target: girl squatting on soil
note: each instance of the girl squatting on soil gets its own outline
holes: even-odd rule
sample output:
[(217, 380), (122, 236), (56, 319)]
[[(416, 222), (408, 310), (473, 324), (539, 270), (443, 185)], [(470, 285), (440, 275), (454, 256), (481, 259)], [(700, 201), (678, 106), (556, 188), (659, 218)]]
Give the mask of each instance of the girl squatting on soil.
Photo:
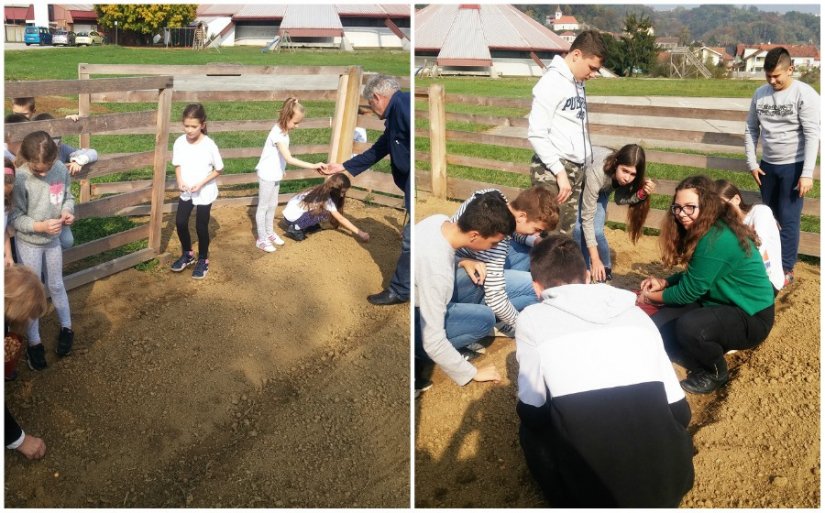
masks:
[(611, 192), (615, 191), (615, 202), (619, 205), (628, 205), (627, 218), (628, 234), (634, 245), (641, 234), (650, 206), (649, 198), (655, 189), (654, 181), (645, 178), (645, 151), (637, 144), (628, 144), (615, 151), (601, 147), (593, 147), (594, 165), (587, 167), (584, 182), (584, 187), (579, 205), (578, 216), (573, 232), (573, 239), (581, 248), (593, 281), (602, 282), (612, 279), (612, 268), (609, 245), (604, 234), (607, 204)]
[(760, 254), (754, 243), (755, 235), (752, 229), (744, 225), (730, 205), (720, 200), (714, 182), (703, 175), (685, 178), (677, 187), (671, 206), (672, 215), (663, 224), (660, 239), (663, 262), (666, 266), (685, 265), (686, 269), (667, 278), (647, 277), (641, 284), (640, 302), (665, 304), (652, 318), (662, 335), (665, 346), (672, 358), (688, 370), (688, 377), (679, 384), (689, 393), (711, 393), (728, 382), (728, 370), (724, 356), (727, 351), (753, 348), (767, 338), (774, 323), (774, 294)]
[[(47, 132), (38, 131), (25, 136), (16, 160), (17, 171), (13, 193), (12, 225), (16, 231), (15, 241), (20, 262), (33, 270), (37, 277), (45, 271), (46, 283), (61, 325), (56, 352), (61, 357), (70, 354), (74, 342), (68, 296), (63, 281), (63, 259), (59, 237), (64, 225), (71, 225), (74, 221), (74, 199), (70, 190), (70, 175), (65, 165), (58, 160), (58, 147)], [(39, 329), (39, 320), (35, 319), (28, 328), (27, 361), (32, 370), (43, 370), (47, 365)]]
[(273, 224), (277, 206), (280, 186), (287, 163), (303, 168), (325, 171), (327, 167), (325, 163), (319, 163), (313, 164), (293, 157), (289, 151), (290, 141), (289, 132), (303, 121), (305, 114), (305, 107), (294, 97), (289, 97), (283, 102), (278, 122), (271, 130), (264, 145), (260, 159), (256, 167), (259, 183), (259, 195), (256, 213), (257, 238), (256, 246), (266, 252), (276, 252), (276, 246), (284, 245), (284, 241), (273, 231)]
[(303, 241), (306, 237), (306, 232), (317, 228), (322, 221), (329, 220), (336, 229), (340, 224), (348, 229), (363, 242), (367, 242), (370, 234), (359, 229), (344, 217), (342, 213), (347, 191), (350, 187), (350, 180), (344, 173), (336, 173), (328, 178), (325, 182), (299, 194), (290, 199), (283, 212), (284, 218), (287, 225), (286, 235), (296, 241)]
[[(178, 188), (181, 192), (176, 215), (176, 227), (182, 250), (182, 256), (172, 264), (171, 271), (182, 272), (187, 266), (196, 263), (192, 275), (193, 279), (204, 279), (208, 271), (208, 250), (210, 241), (208, 228), (212, 204), (218, 195), (217, 178), (223, 170), (224, 165), (217, 146), (212, 139), (207, 136), (206, 113), (202, 104), (188, 104), (182, 113), (184, 134), (175, 141), (173, 148), (173, 164), (175, 168)], [(193, 254), (189, 226), (189, 220), (193, 208), (196, 208), (196, 230), (198, 237), (199, 252), (197, 262)]]

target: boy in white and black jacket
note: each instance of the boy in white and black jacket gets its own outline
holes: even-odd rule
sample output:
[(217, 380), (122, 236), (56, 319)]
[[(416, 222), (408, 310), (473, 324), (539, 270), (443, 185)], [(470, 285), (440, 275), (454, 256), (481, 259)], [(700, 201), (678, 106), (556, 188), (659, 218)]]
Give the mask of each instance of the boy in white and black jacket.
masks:
[(517, 411), (521, 420), (520, 440), (529, 468), (552, 507), (676, 507), (693, 484), (692, 441), (687, 429), (691, 411), (663, 346), (661, 336), (650, 318), (635, 305), (636, 295), (604, 284), (586, 285), (586, 268), (579, 248), (568, 236), (552, 235), (535, 246), (531, 255), (531, 272), (541, 303), (524, 308), (516, 323), (517, 358), (519, 363)]

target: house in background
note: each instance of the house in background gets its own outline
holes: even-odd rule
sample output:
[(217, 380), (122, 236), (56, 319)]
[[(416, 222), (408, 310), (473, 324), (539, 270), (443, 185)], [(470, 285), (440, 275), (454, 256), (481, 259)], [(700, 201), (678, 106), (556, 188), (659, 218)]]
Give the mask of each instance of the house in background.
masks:
[(376, 48), (399, 49), (408, 48), (410, 38), (411, 8), (406, 4), (382, 4), (312, 5), (290, 4), (274, 5), (252, 4), (207, 4), (198, 6), (196, 22), (206, 23), (208, 35), (217, 34), (223, 46), (247, 45), (262, 46), (278, 37), (286, 41), (287, 33), (291, 46), (343, 48)]
[(734, 57), (727, 53), (724, 47), (715, 47), (703, 46), (694, 50), (694, 54), (699, 58), (702, 63), (707, 64), (709, 60), (711, 65), (717, 66), (721, 63), (727, 68), (731, 68), (734, 61)]
[(563, 15), (561, 8), (558, 5), (554, 17), (546, 19), (546, 24), (552, 27), (552, 30), (557, 33), (567, 31), (578, 31), (582, 29), (581, 25), (573, 15)]
[(754, 45), (738, 44), (736, 48), (736, 53), (735, 57), (743, 64), (742, 70), (747, 73), (763, 73), (765, 56), (772, 49), (778, 47), (785, 47), (788, 51), (792, 59), (796, 71), (801, 73), (807, 69), (820, 67), (820, 52), (814, 45), (795, 45), (773, 44), (764, 44)]
[(415, 27), (415, 64), (418, 69), (436, 64), (442, 74), (457, 74), (499, 76), (540, 76), (555, 55), (566, 54), (571, 44), (512, 5), (470, 4), (430, 4), (416, 12)]
[(655, 44), (658, 50), (671, 50), (677, 48), (679, 45), (679, 37), (657, 37), (655, 40)]
[(35, 24), (53, 29), (63, 29), (76, 32), (88, 32), (97, 29), (97, 15), (93, 4), (38, 4), (36, 9), (34, 4), (6, 4), (4, 8), (5, 42), (22, 42), (25, 24)]

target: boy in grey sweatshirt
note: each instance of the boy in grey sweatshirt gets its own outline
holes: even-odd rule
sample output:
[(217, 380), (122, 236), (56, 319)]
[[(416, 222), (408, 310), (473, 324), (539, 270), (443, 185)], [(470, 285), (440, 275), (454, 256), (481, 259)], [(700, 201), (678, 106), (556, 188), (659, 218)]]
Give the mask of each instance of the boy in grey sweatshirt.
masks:
[[(786, 285), (793, 281), (793, 268), (796, 262), (799, 243), (800, 222), (804, 196), (813, 186), (813, 173), (819, 146), (820, 126), (820, 97), (810, 85), (793, 79), (793, 65), (788, 51), (782, 46), (771, 50), (767, 53), (764, 66), (767, 84), (758, 88), (753, 97), (747, 119), (745, 133), (745, 148), (748, 167), (760, 188), (763, 203), (770, 207), (780, 226), (782, 261)], [(762, 162), (757, 161), (756, 149), (759, 139), (762, 143)]]

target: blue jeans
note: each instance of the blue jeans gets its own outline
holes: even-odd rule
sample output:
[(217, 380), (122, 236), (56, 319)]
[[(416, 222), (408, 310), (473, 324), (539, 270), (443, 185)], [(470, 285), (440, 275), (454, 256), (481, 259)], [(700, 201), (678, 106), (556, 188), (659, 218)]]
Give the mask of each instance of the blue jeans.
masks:
[(531, 247), (511, 239), (509, 244), (508, 253), (506, 258), (504, 268), (528, 272), (530, 271), (530, 258), (529, 256)]
[[(606, 216), (606, 211), (610, 192), (601, 192), (598, 197), (596, 210), (594, 220), (594, 227), (599, 256), (605, 268), (612, 268), (609, 246), (604, 231)], [(590, 255), (584, 237), (582, 228), (581, 201), (580, 201), (577, 219), (573, 231), (573, 240), (578, 244), (582, 251), (587, 268), (590, 269)]]
[(800, 162), (792, 164), (776, 165), (761, 161), (759, 166), (765, 173), (761, 178), (761, 185), (760, 190), (763, 203), (770, 207), (780, 227), (780, 240), (782, 251), (782, 265), (785, 272), (792, 271), (797, 258), (800, 236), (800, 223), (803, 204), (803, 198), (799, 197), (799, 191), (795, 189), (799, 181), (804, 163)]
[[(485, 305), (464, 303), (449, 303), (447, 307), (444, 322), (447, 337), (450, 343), (457, 349), (462, 348), (487, 336), (495, 324), (495, 317), (491, 309)], [(415, 357), (422, 360), (430, 361), (429, 356), (424, 352), (420, 315), (420, 309), (416, 307), (414, 311), (414, 331)]]
[[(532, 278), (529, 272), (504, 269), (505, 291), (509, 300), (519, 312), (527, 306), (537, 303), (538, 299), (532, 286)], [(457, 303), (465, 303), (484, 304), (485, 295), (483, 285), (475, 285), (462, 267), (456, 267), (454, 289), (451, 301)]]
[(410, 259), (411, 237), (411, 224), (408, 220), (403, 229), (401, 251), (389, 288), (397, 295), (403, 299), (408, 299), (410, 295)]

